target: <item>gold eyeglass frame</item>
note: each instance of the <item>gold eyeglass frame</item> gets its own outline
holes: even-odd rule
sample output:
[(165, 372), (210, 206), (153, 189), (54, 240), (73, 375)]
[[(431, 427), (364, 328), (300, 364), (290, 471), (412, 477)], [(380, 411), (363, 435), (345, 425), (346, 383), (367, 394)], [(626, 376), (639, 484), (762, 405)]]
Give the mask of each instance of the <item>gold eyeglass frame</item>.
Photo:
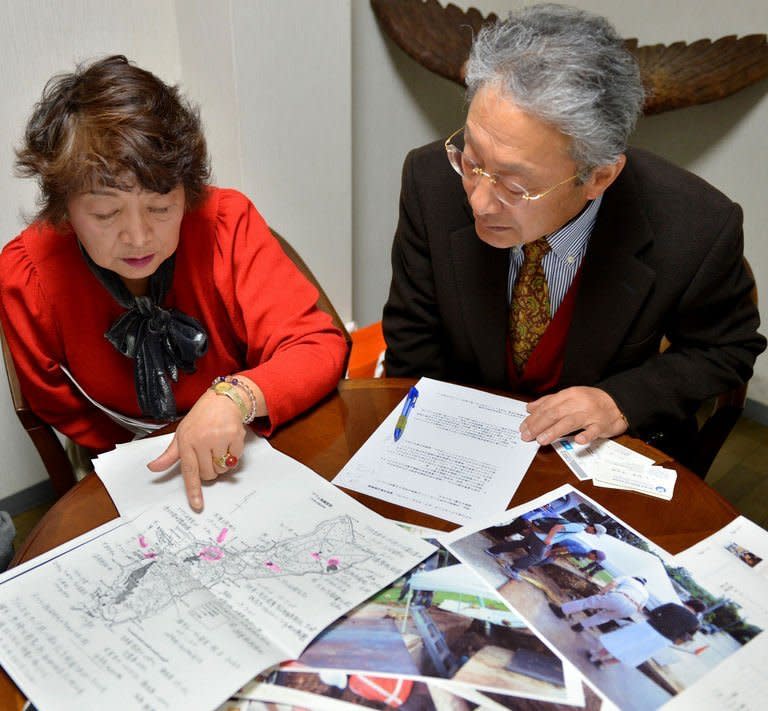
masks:
[[(463, 126), (454, 132), (445, 140), (444, 145), (449, 162), (455, 171), (463, 178), (473, 178), (486, 177), (494, 187), (498, 185), (503, 188), (508, 189), (505, 184), (501, 182), (498, 175), (489, 173), (451, 142), (456, 135), (463, 131)], [(520, 194), (514, 198), (505, 197), (496, 188), (492, 191), (499, 201), (509, 206), (514, 206), (522, 200), (529, 202), (538, 200), (546, 196), (562, 185), (580, 177), (580, 173), (576, 173), (554, 185), (542, 192), (533, 195), (521, 185), (513, 183), (520, 190)], [(462, 165), (462, 160), (466, 161), (472, 166), (471, 175), (466, 175), (458, 166)], [(458, 164), (453, 162), (452, 156), (456, 157)]]

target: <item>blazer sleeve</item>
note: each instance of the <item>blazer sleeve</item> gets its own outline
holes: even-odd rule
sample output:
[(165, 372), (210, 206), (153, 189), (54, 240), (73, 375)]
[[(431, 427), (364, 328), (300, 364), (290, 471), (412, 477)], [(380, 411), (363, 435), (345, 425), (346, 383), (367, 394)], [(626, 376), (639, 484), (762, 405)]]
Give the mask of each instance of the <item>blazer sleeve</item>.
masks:
[(414, 166), (416, 154), (412, 151), (406, 157), (403, 168), (398, 222), (391, 253), (392, 277), (389, 295), (383, 310), (382, 328), (386, 344), (385, 371), (387, 376), (413, 377), (426, 376), (440, 379), (446, 377), (446, 353), (443, 345), (442, 324), (437, 302), (430, 245), (420, 206)]
[(277, 426), (311, 406), (334, 388), (341, 377), (347, 350), (346, 342), (329, 315), (317, 308), (318, 292), (285, 254), (259, 213), (245, 197), (234, 191), (222, 195), (217, 228), (217, 253), (214, 263), (214, 277), (216, 286), (237, 331), (244, 335), (246, 367), (240, 372), (252, 380), (264, 392), (269, 418), (255, 422), (257, 431), (268, 436)]
[(755, 283), (747, 272), (743, 260), (742, 212), (738, 205), (732, 203), (708, 249), (700, 256), (698, 268), (683, 290), (677, 307), (665, 317), (665, 335), (672, 345), (662, 353), (658, 352), (640, 364), (606, 378), (596, 385), (610, 394), (628, 418), (632, 430), (644, 434), (692, 415), (702, 401), (727, 391), (749, 380), (756, 357), (765, 349), (766, 339), (757, 332), (760, 322), (758, 311), (750, 296)]

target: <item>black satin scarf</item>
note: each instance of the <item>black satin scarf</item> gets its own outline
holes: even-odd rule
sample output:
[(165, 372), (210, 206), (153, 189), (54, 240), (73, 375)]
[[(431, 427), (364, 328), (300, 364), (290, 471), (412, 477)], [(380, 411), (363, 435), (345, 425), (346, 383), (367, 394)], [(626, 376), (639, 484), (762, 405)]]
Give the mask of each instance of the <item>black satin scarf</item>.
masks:
[(116, 272), (97, 266), (81, 246), (81, 251), (90, 269), (115, 300), (127, 310), (115, 322), (104, 335), (107, 340), (122, 354), (135, 360), (134, 382), (139, 404), (145, 417), (163, 421), (172, 421), (177, 415), (175, 399), (169, 381), (177, 382), (179, 371), (195, 373), (195, 361), (206, 352), (208, 345), (207, 332), (197, 320), (174, 309), (165, 309), (160, 306), (173, 281), (175, 261), (174, 255), (165, 260), (150, 278), (147, 296), (133, 296)]

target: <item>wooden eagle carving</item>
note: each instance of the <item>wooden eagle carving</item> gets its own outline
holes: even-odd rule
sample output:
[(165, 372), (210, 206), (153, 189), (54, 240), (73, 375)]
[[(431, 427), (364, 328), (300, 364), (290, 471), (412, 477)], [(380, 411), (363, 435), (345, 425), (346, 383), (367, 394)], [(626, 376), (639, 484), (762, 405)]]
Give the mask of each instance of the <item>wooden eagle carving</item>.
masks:
[[(719, 100), (768, 77), (768, 47), (765, 34), (754, 34), (738, 38), (734, 34), (715, 40), (703, 39), (692, 43), (678, 42), (668, 45), (639, 46), (636, 39), (625, 39), (626, 47), (637, 58), (647, 95), (643, 110), (648, 115)], [(484, 17), (475, 7), (464, 11), (452, 4), (443, 6), (436, 0), (371, 0), (371, 5), (384, 32), (406, 53), (426, 68), (463, 86), (464, 82), (464, 66), (469, 54), (473, 37), (484, 24), (499, 19), (492, 13)]]

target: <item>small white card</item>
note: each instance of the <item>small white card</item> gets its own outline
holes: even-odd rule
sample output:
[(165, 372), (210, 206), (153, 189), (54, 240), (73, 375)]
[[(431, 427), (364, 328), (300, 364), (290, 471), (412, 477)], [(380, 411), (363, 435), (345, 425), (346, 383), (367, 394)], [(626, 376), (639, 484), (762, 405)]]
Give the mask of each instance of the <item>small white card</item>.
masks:
[(627, 489), (666, 500), (671, 500), (673, 494), (677, 476), (676, 471), (658, 466), (653, 466), (642, 472), (636, 472), (619, 468), (607, 468), (600, 478), (594, 477), (593, 485), (603, 487)]
[(594, 485), (607, 488), (615, 488), (638, 492), (667, 500), (672, 498), (677, 475), (675, 471), (655, 465), (655, 461), (611, 440), (601, 439), (585, 445), (576, 443), (573, 437), (567, 437), (553, 443), (553, 447), (569, 468), (581, 481), (592, 479)]

